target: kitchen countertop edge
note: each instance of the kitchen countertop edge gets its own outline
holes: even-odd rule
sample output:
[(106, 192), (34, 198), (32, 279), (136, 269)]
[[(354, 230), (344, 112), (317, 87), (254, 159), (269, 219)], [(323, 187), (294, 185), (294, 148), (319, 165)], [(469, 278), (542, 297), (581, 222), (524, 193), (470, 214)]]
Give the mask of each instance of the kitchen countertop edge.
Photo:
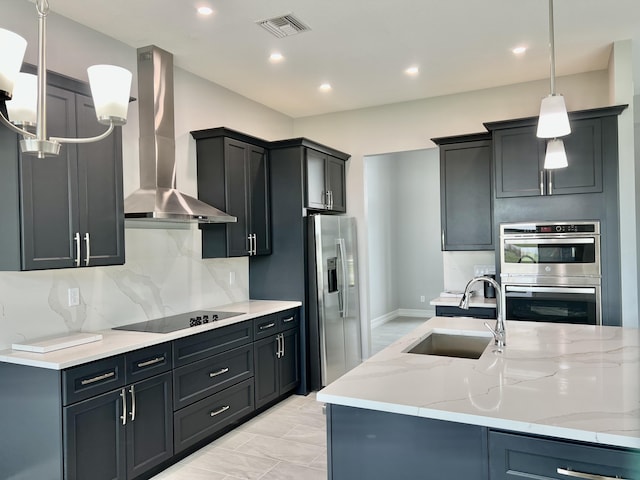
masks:
[(0, 362), (56, 370), (61, 370), (113, 356), (201, 333), (248, 320), (298, 307), (303, 304), (299, 301), (257, 300), (250, 300), (219, 306), (202, 308), (198, 310), (216, 310), (238, 312), (244, 313), (234, 317), (195, 327), (191, 327), (167, 333), (158, 333), (130, 331), (107, 329), (90, 333), (99, 333), (103, 335), (102, 340), (46, 353), (36, 353), (9, 349), (0, 351)]

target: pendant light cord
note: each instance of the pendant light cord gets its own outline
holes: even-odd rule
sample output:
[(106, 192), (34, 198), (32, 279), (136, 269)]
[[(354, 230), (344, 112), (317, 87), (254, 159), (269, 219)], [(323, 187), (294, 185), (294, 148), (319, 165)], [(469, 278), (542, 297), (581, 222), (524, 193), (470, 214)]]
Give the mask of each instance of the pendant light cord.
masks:
[(549, 0), (549, 30), (550, 62), (550, 81), (551, 95), (556, 95), (555, 84), (555, 53), (554, 30), (553, 0)]

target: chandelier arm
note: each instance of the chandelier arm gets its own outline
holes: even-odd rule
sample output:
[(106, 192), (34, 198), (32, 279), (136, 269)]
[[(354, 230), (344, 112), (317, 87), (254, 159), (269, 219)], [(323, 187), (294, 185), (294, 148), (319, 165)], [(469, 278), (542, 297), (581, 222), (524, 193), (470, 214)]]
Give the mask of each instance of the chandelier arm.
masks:
[(68, 143), (79, 144), (90, 143), (102, 140), (110, 135), (114, 129), (114, 125), (111, 121), (108, 128), (104, 133), (93, 137), (76, 138), (50, 137), (50, 140), (55, 142), (62, 143)]
[(13, 131), (27, 138), (36, 138), (35, 134), (26, 130), (20, 128), (15, 125), (8, 120), (0, 110), (0, 122)]

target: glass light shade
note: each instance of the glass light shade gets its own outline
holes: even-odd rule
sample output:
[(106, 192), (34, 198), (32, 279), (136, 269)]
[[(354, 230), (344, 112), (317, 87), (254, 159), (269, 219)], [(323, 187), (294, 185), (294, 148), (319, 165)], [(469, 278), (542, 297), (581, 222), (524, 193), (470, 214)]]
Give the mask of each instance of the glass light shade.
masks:
[(132, 77), (131, 72), (121, 67), (109, 65), (95, 65), (88, 68), (88, 75), (97, 118), (100, 123), (108, 124), (112, 122), (116, 125), (123, 125), (126, 123)]
[(571, 131), (567, 112), (563, 95), (550, 95), (542, 100), (541, 105), (537, 131), (537, 137), (542, 138), (554, 138), (568, 135)]
[(37, 120), (37, 77), (34, 75), (20, 72), (18, 75), (14, 87), (12, 99), (6, 102), (9, 120), (16, 125), (35, 125)]
[(0, 91), (4, 91), (10, 95), (12, 94), (16, 77), (21, 68), (27, 44), (26, 40), (22, 37), (8, 30), (0, 29)]
[(545, 169), (553, 169), (564, 168), (568, 166), (568, 163), (563, 141), (560, 139), (555, 138), (548, 141), (546, 151), (544, 166)]

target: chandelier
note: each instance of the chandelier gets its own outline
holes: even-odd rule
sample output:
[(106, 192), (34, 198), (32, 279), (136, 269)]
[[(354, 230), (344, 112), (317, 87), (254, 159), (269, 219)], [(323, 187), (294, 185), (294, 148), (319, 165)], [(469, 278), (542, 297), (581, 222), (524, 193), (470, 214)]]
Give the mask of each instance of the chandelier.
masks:
[(36, 0), (36, 8), (38, 16), (38, 53), (37, 76), (20, 72), (27, 44), (26, 40), (16, 33), (0, 28), (0, 123), (23, 136), (20, 144), (22, 153), (35, 155), (39, 158), (58, 155), (62, 143), (88, 143), (98, 141), (110, 135), (115, 127), (126, 123), (132, 74), (126, 69), (110, 65), (94, 65), (87, 69), (91, 92), (98, 122), (108, 126), (107, 130), (99, 136), (84, 138), (47, 137), (46, 113), (47, 109), (46, 102), (47, 77), (46, 60), (46, 18), (49, 11), (49, 0)]

